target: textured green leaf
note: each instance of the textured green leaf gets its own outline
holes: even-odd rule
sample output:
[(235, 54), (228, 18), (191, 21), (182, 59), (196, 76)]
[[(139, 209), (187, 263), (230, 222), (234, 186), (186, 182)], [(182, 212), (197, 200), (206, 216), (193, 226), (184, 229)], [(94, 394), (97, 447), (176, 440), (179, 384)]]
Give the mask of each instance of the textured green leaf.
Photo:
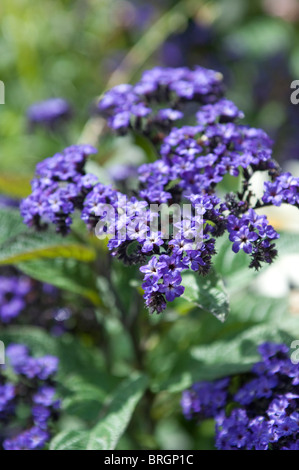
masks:
[(260, 357), (257, 351), (257, 346), (265, 341), (283, 342), (290, 345), (292, 340), (299, 337), (299, 321), (292, 319), (288, 319), (280, 324), (275, 323), (271, 323), (255, 326), (243, 332), (236, 337), (226, 340), (217, 341), (209, 345), (205, 345), (191, 348), (191, 350), (181, 354), (176, 363), (174, 368), (167, 379), (159, 383), (153, 383), (152, 387), (154, 391), (168, 390), (170, 392), (178, 392), (190, 387), (192, 383), (202, 380), (212, 380), (233, 374), (247, 372)]
[(50, 230), (38, 233), (28, 229), (23, 223), (18, 211), (10, 209), (0, 209), (0, 265), (9, 264), (14, 264), (35, 259), (44, 258), (53, 258), (57, 257), (74, 258), (83, 261), (92, 261), (95, 257), (94, 250), (78, 241), (74, 235), (63, 237)]
[(220, 276), (213, 272), (204, 277), (197, 274), (196, 272), (187, 272), (183, 273), (182, 278), (183, 279), (182, 283), (185, 288), (185, 291), (182, 297), (186, 300), (203, 309), (211, 313), (221, 321), (225, 321), (229, 312), (229, 303), (227, 293), (223, 282)]
[(17, 236), (27, 231), (27, 229), (22, 220), (18, 210), (10, 208), (0, 208), (0, 246), (4, 244), (8, 240)]
[(114, 450), (120, 438), (125, 431), (128, 425), (136, 406), (143, 394), (147, 385), (147, 380), (145, 376), (140, 375), (136, 375), (122, 383), (116, 391), (111, 397), (110, 402), (104, 411), (104, 415), (96, 426), (90, 431), (71, 431), (61, 433), (53, 439), (50, 445), (50, 450)]
[(91, 265), (72, 258), (57, 258), (53, 259), (41, 259), (23, 262), (18, 264), (17, 267), (26, 274), (39, 281), (49, 283), (59, 288), (84, 296), (90, 300), (96, 305), (100, 305), (101, 301), (96, 284), (96, 277)]
[(86, 421), (93, 423), (96, 416), (98, 416), (105, 400), (107, 396), (107, 390), (88, 382), (86, 379), (79, 376), (72, 376), (68, 378), (66, 385), (71, 394), (63, 399), (62, 406), (63, 411), (69, 414), (80, 418)]
[(219, 272), (224, 276), (228, 276), (232, 275), (237, 272), (245, 269), (249, 270), (248, 266), (250, 262), (249, 256), (242, 250), (238, 253), (234, 253), (232, 250), (232, 243), (226, 239), (222, 238), (217, 240), (217, 253), (214, 259), (215, 269)]
[(122, 383), (113, 396), (105, 417), (90, 433), (90, 438), (88, 443), (87, 450), (114, 450), (119, 439), (126, 429), (128, 425), (137, 404), (141, 398), (145, 390), (147, 383), (146, 376), (136, 375)]
[(230, 294), (235, 292), (235, 290), (239, 291), (248, 285), (250, 282), (257, 274), (255, 270), (249, 268), (250, 258), (247, 254), (242, 251), (235, 253), (232, 250), (232, 245), (229, 240), (221, 239), (217, 241), (217, 254), (214, 258), (214, 268), (218, 274), (222, 276), (225, 280), (228, 291)]
[(60, 433), (51, 441), (50, 446), (50, 450), (82, 450), (86, 449), (88, 443), (89, 437), (89, 433), (86, 431), (82, 431), (74, 430), (72, 431), (64, 431)]
[(267, 297), (259, 295), (254, 295), (250, 290), (247, 292), (243, 292), (239, 295), (236, 295), (231, 298), (231, 316), (234, 317), (234, 321), (239, 320), (243, 322), (257, 323), (266, 322), (277, 321), (279, 320), (284, 321), (288, 314), (288, 298), (279, 298)]

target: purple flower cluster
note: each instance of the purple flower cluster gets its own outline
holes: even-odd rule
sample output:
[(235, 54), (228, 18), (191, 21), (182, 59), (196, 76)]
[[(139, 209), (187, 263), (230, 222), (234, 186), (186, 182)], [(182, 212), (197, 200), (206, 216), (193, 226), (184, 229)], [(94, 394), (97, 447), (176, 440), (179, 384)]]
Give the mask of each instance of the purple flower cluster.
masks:
[[(11, 344), (6, 350), (9, 363), (9, 368), (13, 370), (13, 375), (7, 373), (7, 368), (3, 367), (0, 371), (0, 419), (5, 425), (4, 429), (0, 429), (1, 443), (4, 450), (36, 450), (44, 448), (51, 436), (50, 427), (57, 418), (60, 406), (60, 402), (56, 397), (56, 392), (53, 380), (58, 368), (58, 359), (53, 356), (47, 356), (36, 358), (32, 357), (27, 347), (20, 344)], [(24, 420), (21, 424), (18, 419), (18, 409), (25, 406), (29, 408), (28, 413), (29, 417)], [(26, 431), (20, 431), (23, 427)]]
[(213, 417), (216, 417), (226, 404), (228, 397), (228, 388), (230, 380), (231, 379), (226, 378), (213, 382), (201, 382), (193, 384), (190, 390), (183, 391), (181, 403), (184, 415), (188, 420), (195, 418), (201, 420)]
[(185, 67), (179, 68), (163, 68), (157, 67), (149, 71), (144, 72), (140, 81), (135, 85), (120, 85), (107, 92), (99, 103), (99, 108), (102, 114), (107, 117), (110, 126), (121, 134), (125, 134), (130, 129), (141, 130), (149, 135), (158, 128), (166, 130), (172, 127), (173, 122), (182, 119), (185, 114), (186, 103), (193, 101), (200, 103), (208, 103), (213, 102), (223, 94), (222, 75), (217, 72), (200, 67), (191, 70)]
[[(258, 349), (263, 359), (254, 365), (250, 375), (241, 376), (233, 380), (229, 378), (210, 383), (205, 382), (196, 384), (190, 390), (183, 392), (182, 403), (183, 413), (187, 419), (196, 418), (200, 420), (211, 417), (215, 418), (216, 426), (216, 448), (224, 450), (299, 450), (299, 365), (292, 363), (289, 357), (289, 349), (285, 344), (264, 343)], [(235, 387), (236, 379), (239, 384), (237, 391)]]
[(217, 122), (222, 123), (231, 122), (237, 119), (242, 119), (244, 116), (243, 112), (241, 112), (233, 102), (224, 98), (221, 99), (213, 105), (208, 104), (204, 106), (197, 112), (196, 117), (198, 124), (203, 125), (209, 124), (211, 125)]
[(10, 364), (16, 374), (21, 375), (30, 379), (36, 378), (40, 380), (48, 380), (51, 376), (57, 372), (58, 362), (58, 358), (51, 356), (46, 356), (39, 358), (35, 358), (31, 356), (27, 347), (22, 345), (14, 344), (7, 347), (7, 355), (9, 359)]
[(140, 270), (144, 275), (144, 282), (142, 286), (144, 290), (144, 296), (146, 305), (151, 313), (155, 312), (160, 313), (166, 308), (166, 301), (170, 302), (184, 293), (184, 286), (181, 285), (182, 281), (181, 271), (189, 269), (199, 273), (206, 274), (210, 267), (212, 254), (215, 252), (214, 244), (215, 240), (211, 239), (204, 243), (200, 243), (200, 248), (195, 246), (187, 239), (179, 237), (180, 238), (168, 241), (168, 252), (157, 256), (153, 254), (148, 263), (141, 267)]
[[(145, 275), (143, 287), (146, 304), (151, 311), (162, 312), (168, 302), (184, 293), (181, 272), (187, 268), (206, 275), (212, 266), (216, 238), (227, 234), (235, 253), (242, 250), (250, 256), (250, 268), (259, 269), (263, 263), (272, 263), (277, 254), (274, 242), (279, 236), (264, 216), (255, 210), (282, 201), (297, 205), (298, 193), (297, 179), (288, 174), (283, 174), (272, 156), (272, 142), (264, 131), (238, 124), (243, 115), (232, 101), (223, 98), (222, 77), (216, 72), (198, 67), (193, 70), (186, 69), (156, 68), (145, 73), (136, 85), (120, 85), (107, 92), (99, 104), (111, 127), (122, 134), (130, 130), (141, 133), (151, 140), (157, 151), (157, 161), (139, 166), (138, 171), (139, 188), (133, 192), (134, 196), (129, 198), (112, 187), (101, 184), (94, 175), (86, 174), (84, 168), (87, 155), (96, 151), (88, 146), (73, 146), (38, 165), (32, 193), (20, 206), (26, 224), (40, 229), (50, 222), (55, 224), (58, 232), (65, 234), (69, 232), (74, 212), (77, 208), (89, 229), (97, 228), (97, 236), (110, 236), (108, 247), (116, 257), (128, 264), (142, 264), (141, 271)], [(256, 198), (251, 187), (251, 177), (258, 171), (267, 172), (272, 181), (265, 185), (265, 193), (261, 199)], [(221, 183), (226, 175), (240, 176), (240, 191), (223, 195)], [(163, 224), (162, 206), (166, 206), (171, 214), (167, 230)], [(187, 205), (190, 209), (180, 222), (173, 213)], [(132, 194), (124, 184), (126, 193)], [(173, 126), (179, 122), (183, 124), (179, 127)], [(191, 124), (186, 126), (184, 120)]]
[(235, 253), (239, 252), (241, 249), (246, 253), (252, 255), (252, 260), (250, 266), (257, 269), (261, 266), (261, 262), (271, 263), (273, 258), (276, 256), (276, 251), (273, 243), (270, 242), (280, 237), (279, 236), (272, 226), (268, 222), (266, 216), (257, 214), (251, 207), (246, 214), (239, 218), (233, 215), (230, 215), (227, 220), (227, 228), (229, 235), (229, 240), (233, 243), (232, 248)]
[[(87, 146), (79, 146), (66, 149), (64, 152), (44, 161), (37, 166), (37, 174), (32, 184), (33, 193), (21, 203), (21, 212), (26, 223), (40, 230), (50, 222), (55, 224), (58, 232), (64, 234), (68, 232), (72, 222), (71, 215), (76, 209), (81, 210), (81, 218), (91, 230), (97, 226), (97, 236), (115, 234), (107, 245), (115, 256), (130, 264), (145, 261), (148, 256), (164, 254), (164, 258), (170, 258), (169, 266), (181, 259), (174, 279), (172, 268), (165, 267), (159, 278), (163, 283), (159, 282), (159, 286), (149, 286), (150, 281), (147, 279), (145, 299), (151, 311), (160, 311), (165, 308), (166, 304), (164, 299), (171, 300), (183, 294), (184, 288), (180, 285), (181, 279), (179, 272), (191, 265), (193, 270), (198, 270), (205, 266), (209, 267), (215, 240), (209, 237), (209, 232), (215, 230), (211, 227), (206, 229), (205, 241), (202, 257), (199, 248), (190, 241), (190, 235), (195, 235), (201, 220), (201, 214), (198, 220), (191, 218), (188, 228), (189, 238), (186, 232), (186, 225), (182, 227), (176, 227), (176, 235), (171, 239), (164, 240), (164, 236), (159, 229), (150, 233), (150, 224), (155, 219), (159, 222), (161, 218), (159, 213), (148, 209), (151, 202), (163, 203), (173, 196), (169, 193), (164, 192), (165, 198), (159, 192), (159, 197), (155, 198), (155, 191), (147, 197), (144, 190), (140, 190), (140, 201), (135, 196), (129, 200), (123, 195), (111, 187), (102, 184), (92, 175), (84, 173), (85, 156), (95, 150)], [(107, 223), (107, 205), (115, 211)], [(134, 244), (134, 249), (131, 254), (128, 253)], [(213, 203), (209, 200), (208, 205), (212, 207)], [(213, 199), (214, 203), (218, 203), (217, 199)]]
[(46, 159), (37, 165), (36, 172), (36, 177), (32, 183), (32, 194), (21, 203), (21, 213), (27, 226), (34, 226), (38, 229), (44, 228), (46, 223), (54, 223), (57, 227), (57, 231), (63, 234), (67, 234), (72, 221), (71, 216), (76, 209), (82, 210), (82, 202), (97, 180), (94, 175), (85, 174), (84, 167), (86, 158), (89, 154), (98, 152), (93, 147), (86, 145), (79, 145), (66, 148), (63, 152)]
[[(237, 178), (242, 170), (248, 180), (250, 176), (249, 171), (266, 170), (274, 170), (276, 164), (271, 158), (271, 142), (264, 132), (258, 129), (249, 129), (233, 122), (217, 123), (210, 124), (206, 123), (194, 126), (184, 126), (180, 128), (174, 128), (163, 140), (160, 151), (164, 165), (164, 171), (169, 177), (169, 181), (179, 179), (179, 186), (186, 192), (190, 194), (198, 194), (215, 191), (217, 184), (221, 182), (225, 175), (229, 174)], [(217, 108), (217, 113), (220, 112), (220, 104), (228, 100), (224, 100), (214, 105), (203, 106), (202, 109), (210, 109)], [(153, 180), (154, 173), (158, 173), (159, 168), (157, 163), (157, 167), (153, 166), (151, 175)]]
[(52, 129), (56, 129), (54, 128), (63, 121), (68, 120), (71, 116), (72, 112), (69, 103), (65, 100), (61, 98), (51, 98), (44, 101), (39, 102), (35, 103), (28, 108), (27, 113), (27, 117), (29, 124), (30, 128), (32, 129), (39, 125)]
[(283, 173), (271, 182), (265, 182), (265, 191), (262, 199), (265, 204), (279, 206), (283, 203), (287, 203), (292, 205), (299, 206), (299, 178), (294, 177), (289, 173)]
[(25, 276), (0, 276), (0, 322), (6, 324), (11, 322), (15, 318), (19, 316), (24, 309), (26, 305), (26, 298), (32, 286), (29, 278)]

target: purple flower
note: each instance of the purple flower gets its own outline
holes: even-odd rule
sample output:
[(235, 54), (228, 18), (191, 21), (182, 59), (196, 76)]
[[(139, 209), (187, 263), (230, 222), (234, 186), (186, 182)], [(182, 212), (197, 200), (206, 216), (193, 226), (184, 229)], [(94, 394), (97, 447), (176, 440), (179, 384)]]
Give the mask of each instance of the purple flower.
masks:
[(279, 354), (283, 354), (285, 358), (289, 351), (289, 348), (284, 344), (278, 344), (270, 342), (266, 342), (264, 343), (258, 347), (258, 350), (264, 360), (265, 361)]
[(58, 368), (58, 364), (59, 362), (57, 357), (51, 356), (44, 356), (42, 357), (37, 359), (37, 362), (39, 367), (38, 378), (42, 380), (46, 380), (47, 379), (51, 376), (57, 373)]
[(153, 278), (151, 279), (157, 280), (161, 277), (161, 273), (160, 269), (159, 269), (161, 265), (158, 261), (157, 257), (153, 256), (148, 263), (148, 264), (141, 267), (140, 270), (144, 275), (145, 273), (144, 279), (146, 280), (149, 278)]
[(163, 278), (163, 282), (160, 287), (160, 292), (164, 293), (167, 301), (172, 301), (177, 297), (181, 296), (183, 293), (185, 289), (181, 284), (182, 280), (181, 275), (177, 274), (173, 276), (169, 275), (164, 275)]
[(282, 173), (272, 182), (265, 182), (264, 187), (265, 190), (262, 199), (264, 203), (268, 204), (272, 204), (276, 206), (280, 206), (282, 202), (285, 202), (294, 205), (298, 205), (299, 199), (299, 178), (295, 178), (289, 173)]
[(120, 129), (125, 129), (129, 127), (130, 123), (130, 113), (127, 111), (123, 111), (125, 112), (118, 113), (117, 115), (110, 118), (109, 123), (110, 126), (117, 130)]
[(27, 360), (29, 356), (29, 350), (25, 345), (17, 344), (10, 344), (6, 349), (6, 354), (12, 367), (17, 371), (23, 367)]
[(4, 441), (3, 446), (5, 450), (38, 450), (43, 448), (50, 437), (49, 433), (43, 430), (38, 427), (34, 427), (12, 439), (8, 439)]
[(132, 114), (138, 117), (144, 117), (151, 113), (151, 109), (144, 105), (146, 104), (142, 103), (138, 103), (137, 105), (133, 105), (131, 109)]
[(153, 232), (147, 237), (144, 243), (142, 248), (142, 252), (146, 253), (150, 252), (156, 247), (163, 245), (164, 242), (162, 238), (161, 237), (161, 233), (159, 232)]
[(239, 252), (240, 249), (244, 249), (242, 250), (247, 254), (252, 252), (253, 247), (252, 243), (258, 239), (258, 237), (257, 233), (250, 231), (248, 227), (244, 226), (242, 226), (238, 232), (231, 232), (229, 239), (234, 242), (232, 248), (235, 253)]
[(279, 184), (276, 182), (272, 183), (270, 182), (266, 182), (265, 185), (265, 191), (262, 199), (264, 203), (269, 204), (269, 203), (276, 206), (280, 206), (283, 201), (283, 195), (280, 191)]
[(59, 403), (55, 397), (56, 393), (56, 391), (54, 387), (48, 386), (42, 386), (34, 396), (33, 398), (33, 402), (37, 405), (41, 405), (45, 407), (54, 406), (56, 407)]
[(213, 124), (216, 120), (220, 120), (220, 122), (224, 122), (233, 121), (239, 118), (243, 118), (244, 114), (240, 111), (238, 109), (234, 103), (226, 99), (222, 99), (217, 102), (218, 103), (205, 105), (201, 109), (196, 115), (197, 121), (200, 124)]
[(183, 269), (186, 269), (188, 265), (186, 261), (182, 260), (180, 256), (176, 256), (174, 255), (170, 256), (166, 255), (161, 255), (159, 259), (159, 263), (160, 271), (163, 275), (168, 274), (172, 276), (175, 276), (180, 273)]
[(162, 109), (158, 112), (157, 117), (157, 119), (162, 121), (164, 120), (175, 121), (183, 118), (183, 113), (177, 110), (171, 109)]
[(206, 264), (202, 258), (200, 253), (198, 251), (192, 250), (193, 251), (189, 251), (188, 254), (187, 258), (190, 263), (190, 268), (194, 271), (198, 271), (200, 268), (201, 267), (205, 266)]
[(48, 425), (48, 420), (50, 419), (51, 413), (50, 409), (41, 405), (37, 405), (32, 407), (32, 415), (35, 425), (42, 429), (44, 428), (46, 429)]

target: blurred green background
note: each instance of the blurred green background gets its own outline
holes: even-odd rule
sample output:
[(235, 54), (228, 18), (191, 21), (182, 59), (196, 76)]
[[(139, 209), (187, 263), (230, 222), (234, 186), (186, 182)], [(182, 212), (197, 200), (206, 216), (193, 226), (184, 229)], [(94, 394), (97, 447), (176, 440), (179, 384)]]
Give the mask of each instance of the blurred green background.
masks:
[[(145, 69), (156, 64), (174, 66), (199, 64), (223, 71), (229, 95), (246, 114), (246, 123), (265, 128), (276, 141), (276, 156), (280, 161), (297, 158), (299, 147), (297, 128), (299, 121), (299, 108), (290, 104), (290, 82), (299, 77), (299, 3), (295, 0), (254, 0), (174, 1), (168, 0), (147, 2), (140, 0), (45, 0), (33, 3), (28, 0), (2, 0), (0, 7), (1, 26), (0, 45), (0, 78), (6, 86), (6, 104), (0, 107), (1, 157), (0, 162), (2, 192), (15, 192), (7, 182), (20, 175), (30, 177), (35, 163), (58, 150), (65, 144), (76, 142), (85, 123), (94, 109), (94, 99), (102, 93), (109, 84), (133, 80)], [(26, 121), (26, 110), (31, 104), (51, 97), (65, 97), (73, 108), (73, 120), (54, 134), (41, 129), (34, 133), (29, 133)], [(19, 186), (15, 191), (21, 193), (26, 191)]]

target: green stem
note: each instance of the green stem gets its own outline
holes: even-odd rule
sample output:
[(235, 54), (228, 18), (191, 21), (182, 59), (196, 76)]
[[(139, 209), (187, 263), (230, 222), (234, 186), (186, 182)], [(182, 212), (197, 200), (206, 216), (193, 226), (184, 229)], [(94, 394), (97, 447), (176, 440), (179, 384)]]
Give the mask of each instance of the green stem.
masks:
[(125, 81), (131, 81), (138, 72), (153, 54), (163, 43), (170, 35), (186, 26), (189, 18), (194, 16), (205, 3), (198, 0), (182, 0), (159, 18), (147, 31), (136, 44), (132, 47), (119, 66), (111, 76), (106, 87), (110, 88)]
[[(188, 19), (194, 17), (199, 10), (208, 4), (208, 1), (192, 0), (182, 0), (159, 18), (130, 50), (118, 67), (113, 73), (107, 83), (104, 91), (118, 84), (130, 82), (135, 76), (144, 66), (149, 59), (170, 35), (183, 28), (187, 25)], [(98, 116), (88, 120), (79, 139), (79, 143), (88, 143), (92, 145), (96, 145), (106, 126), (106, 121), (102, 118)], [(102, 95), (96, 98), (97, 103)]]

